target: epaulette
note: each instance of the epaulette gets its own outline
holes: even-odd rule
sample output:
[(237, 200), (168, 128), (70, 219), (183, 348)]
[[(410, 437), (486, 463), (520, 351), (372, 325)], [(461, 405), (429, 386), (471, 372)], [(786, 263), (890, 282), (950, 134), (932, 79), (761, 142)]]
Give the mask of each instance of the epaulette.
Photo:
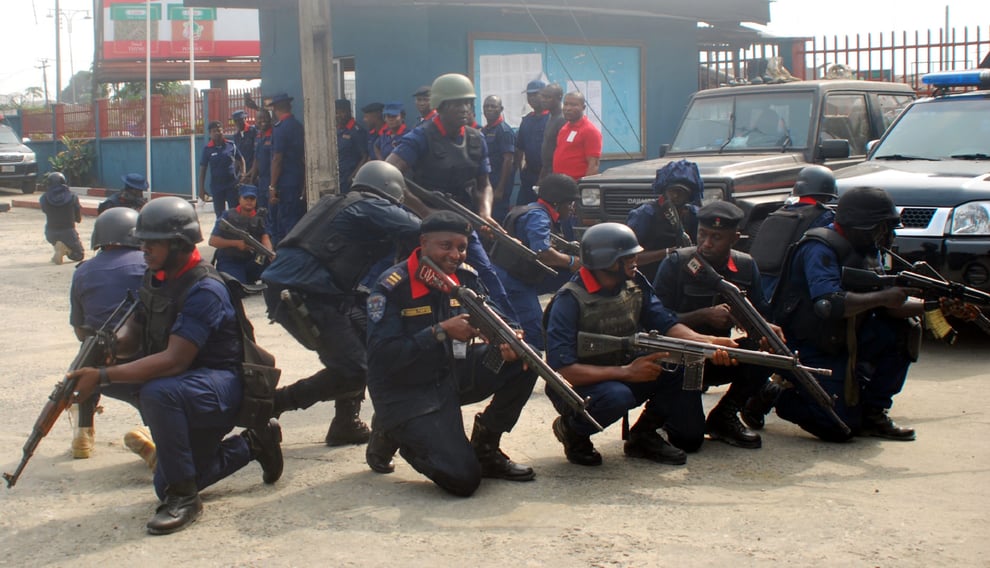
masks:
[(471, 274), (475, 276), (479, 276), (477, 270), (473, 267), (465, 262), (458, 267), (458, 270), (462, 270)]
[(384, 289), (391, 291), (409, 276), (406, 264), (403, 262), (393, 267), (391, 271), (385, 274), (380, 278), (379, 283)]

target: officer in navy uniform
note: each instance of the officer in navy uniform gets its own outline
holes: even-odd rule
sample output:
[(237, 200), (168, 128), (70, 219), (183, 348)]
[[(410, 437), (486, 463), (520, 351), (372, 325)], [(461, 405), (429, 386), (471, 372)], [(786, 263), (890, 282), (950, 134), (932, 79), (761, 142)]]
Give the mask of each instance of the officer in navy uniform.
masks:
[(493, 199), (492, 214), (495, 219), (502, 219), (507, 214), (510, 207), (510, 200), (515, 178), (515, 151), (516, 135), (512, 128), (504, 121), (502, 101), (500, 97), (492, 95), (485, 98), (483, 105), (483, 113), (487, 124), (480, 129), (484, 136), (488, 147), (491, 163), (490, 183), (493, 189)]
[(385, 127), (384, 117), (383, 113), (386, 104), (379, 102), (373, 102), (361, 107), (362, 117), (368, 134), (367, 139), (367, 154), (369, 160), (381, 159), (376, 150), (378, 145), (378, 140)]
[(703, 194), (703, 181), (696, 163), (678, 159), (657, 170), (652, 187), (656, 199), (636, 207), (627, 214), (626, 224), (635, 232), (640, 243), (645, 249), (639, 258), (640, 270), (650, 278), (654, 277), (661, 261), (670, 253), (678, 248), (692, 245), (697, 229), (697, 211), (700, 206)]
[(267, 259), (256, 252), (241, 238), (222, 226), (221, 221), (225, 220), (235, 227), (247, 232), (256, 240), (270, 250), (273, 248), (267, 228), (265, 216), (259, 213), (256, 206), (259, 191), (256, 186), (244, 184), (239, 187), (239, 203), (237, 207), (223, 212), (213, 228), (208, 244), (216, 249), (215, 259), (217, 270), (229, 274), (242, 283), (252, 284), (258, 281), (267, 263)]
[[(70, 287), (70, 322), (78, 339), (83, 341), (102, 325), (130, 291), (136, 292), (141, 286), (146, 267), (143, 254), (140, 250), (141, 244), (132, 234), (138, 217), (137, 211), (127, 207), (116, 207), (101, 213), (94, 223), (91, 245), (98, 254), (76, 266)], [(93, 419), (100, 396), (95, 395), (74, 409), (77, 415), (71, 449), (73, 457), (77, 459), (89, 458), (94, 447), (95, 433)]]
[(533, 80), (528, 83), (524, 92), (527, 96), (527, 102), (533, 110), (521, 119), (517, 132), (516, 155), (515, 160), (520, 172), (519, 178), (520, 182), (519, 190), (514, 200), (510, 201), (510, 205), (524, 205), (536, 201), (537, 197), (533, 187), (537, 183), (542, 165), (542, 147), (543, 137), (550, 111), (543, 109), (540, 92), (547, 84), (540, 80)]
[[(493, 193), (489, 178), (490, 168), (487, 146), (483, 134), (468, 125), (476, 96), (472, 82), (464, 75), (451, 73), (442, 75), (435, 80), (430, 90), (430, 102), (437, 114), (404, 136), (386, 160), (404, 173), (409, 173), (414, 181), (425, 188), (449, 194), (460, 203), (495, 226), (499, 223), (491, 216)], [(483, 246), (476, 233), (470, 239), (467, 262), (478, 271), (495, 304), (505, 313), (513, 315), (514, 310)], [(406, 205), (423, 218), (432, 212), (420, 200), (407, 192)]]
[[(670, 337), (704, 342), (727, 347), (737, 347), (730, 338), (699, 334), (686, 325), (654, 295), (649, 282), (637, 269), (637, 255), (643, 250), (631, 229), (619, 223), (602, 223), (590, 227), (581, 238), (581, 269), (557, 293), (547, 308), (547, 362), (567, 380), (581, 397), (590, 399), (588, 411), (605, 428), (625, 417), (628, 411), (646, 403), (642, 414), (629, 431), (624, 447), (627, 456), (673, 465), (686, 464), (686, 453), (697, 450), (704, 439), (703, 425), (694, 418), (703, 413), (699, 391), (683, 390), (683, 373), (664, 371), (660, 361), (662, 353), (578, 356), (578, 332), (585, 332), (625, 336), (641, 331), (656, 331)], [(602, 457), (589, 438), (598, 430), (573, 412), (554, 390), (545, 391), (561, 415), (552, 423), (553, 433), (562, 444), (568, 461), (585, 467), (602, 465)], [(715, 357), (718, 365), (732, 364), (726, 352), (717, 350)]]
[[(679, 321), (702, 333), (726, 337), (730, 336), (735, 323), (729, 312), (729, 308), (710, 284), (698, 281), (688, 272), (687, 265), (696, 253), (710, 263), (714, 270), (745, 293), (753, 305), (766, 317), (770, 317), (770, 307), (763, 295), (759, 271), (753, 259), (747, 254), (732, 249), (740, 237), (738, 226), (745, 214), (734, 204), (724, 201), (715, 201), (701, 208), (698, 213), (697, 247), (680, 248), (670, 254), (661, 264), (654, 282), (656, 294), (664, 304), (677, 313)], [(770, 372), (767, 368), (746, 363), (732, 368), (718, 367), (706, 362), (704, 372), (704, 385), (711, 386), (731, 383), (729, 389), (705, 420), (703, 412), (694, 417), (699, 423), (704, 422), (704, 428), (709, 437), (741, 448), (756, 449), (762, 446), (761, 437), (743, 424), (738, 414), (752, 395), (756, 394), (768, 379)], [(748, 340), (742, 346), (749, 349), (760, 349), (756, 340)]]
[(358, 170), (368, 159), (368, 132), (358, 124), (353, 115), (350, 101), (346, 99), (336, 99), (335, 104), (335, 114), (337, 130), (338, 162), (340, 193), (346, 193), (350, 190), (353, 177)]
[[(420, 258), (427, 257), (460, 284), (483, 294), (476, 272), (464, 264), (471, 227), (467, 220), (455, 213), (440, 210), (423, 220), (418, 250), (383, 274), (368, 301), (368, 350), (376, 355), (369, 360), (368, 388), (376, 409), (374, 433), (367, 452), (369, 465), (381, 474), (392, 471), (391, 457), (396, 449), (411, 466), (453, 495), (466, 497), (473, 494), (484, 477), (526, 482), (535, 478), (532, 468), (512, 462), (500, 449), (501, 436), (515, 425), (535, 383), (536, 372), (526, 369), (507, 345), (501, 346), (501, 355), (506, 361), (497, 374), (484, 365), (484, 359), (490, 347), (480, 339), (461, 306), (448, 294), (430, 286), (419, 277)], [(490, 398), (490, 404), (476, 416), (470, 440), (465, 437), (461, 406)]]
[(255, 147), (258, 131), (256, 126), (246, 124), (247, 114), (244, 110), (238, 110), (233, 113), (231, 117), (235, 124), (237, 129), (231, 139), (237, 147), (239, 152), (243, 158), (245, 167), (242, 172), (250, 170), (254, 166)]
[(566, 223), (573, 215), (575, 202), (579, 195), (577, 183), (569, 176), (562, 174), (552, 174), (540, 182), (538, 202), (513, 208), (505, 219), (504, 226), (509, 234), (537, 253), (539, 261), (559, 271), (557, 277), (548, 277), (542, 272), (533, 271), (528, 273), (522, 268), (512, 273), (496, 265), (496, 270), (516, 311), (526, 341), (536, 349), (543, 350), (545, 346), (542, 323), (543, 310), (538, 297), (542, 294), (555, 293), (581, 266), (580, 257), (566, 254), (551, 247), (551, 233), (571, 241), (573, 236), (569, 231), (570, 225)]
[(110, 208), (119, 207), (127, 207), (139, 212), (146, 202), (143, 196), (143, 192), (147, 190), (149, 186), (144, 176), (138, 173), (130, 173), (120, 177), (124, 184), (124, 186), (120, 191), (116, 192), (98, 205), (98, 213), (102, 213)]
[(920, 346), (920, 328), (912, 341), (913, 318), (923, 313), (923, 302), (910, 296), (912, 289), (893, 287), (873, 292), (852, 292), (841, 287), (841, 271), (844, 266), (880, 270), (879, 249), (888, 248), (901, 219), (889, 195), (880, 188), (858, 187), (845, 192), (839, 199), (833, 225), (808, 231), (785, 262), (774, 305), (774, 315), (784, 330), (790, 348), (800, 353), (803, 364), (832, 369), (831, 377), (816, 377), (823, 389), (835, 398), (835, 412), (853, 432), (843, 433), (798, 385), (772, 393), (760, 393), (771, 402), (775, 399), (778, 416), (827, 441), (845, 441), (856, 435), (907, 441), (916, 439), (914, 430), (896, 425), (888, 415), (894, 397), (903, 387), (910, 363), (918, 358), (915, 348)]
[(241, 331), (228, 289), (211, 266), (202, 261), (195, 244), (203, 240), (195, 210), (186, 200), (176, 197), (164, 197), (151, 201), (140, 213), (134, 235), (140, 240), (148, 266), (140, 292), (142, 310), (124, 326), (118, 341), (118, 356), (131, 352), (144, 355), (131, 361), (100, 368), (85, 367), (70, 373), (69, 378), (78, 380), (76, 401), (85, 401), (96, 392), (134, 404), (151, 431), (159, 455), (153, 485), (161, 503), (146, 527), (151, 534), (167, 534), (186, 528), (200, 516), (203, 505), (198, 492), (247, 465), (253, 458), (262, 465), (264, 483), (274, 483), (282, 474), (281, 430), (273, 418), (264, 429), (243, 431), (240, 435), (227, 436), (235, 424), (243, 393), (241, 364), (244, 354)]
[(239, 174), (245, 171), (243, 157), (233, 142), (225, 138), (222, 129), (222, 124), (218, 121), (211, 121), (208, 128), (210, 138), (203, 150), (200, 157), (198, 178), (200, 199), (205, 201), (207, 193), (205, 181), (208, 168), (210, 173), (210, 192), (213, 202), (214, 212), (218, 218), (227, 207), (233, 208), (237, 206), (238, 198), (236, 187), (239, 180)]
[(249, 169), (241, 178), (241, 183), (249, 184), (259, 188), (259, 192), (256, 206), (259, 212), (264, 211), (270, 228), (272, 224), (268, 200), (269, 196), (268, 188), (270, 184), (272, 160), (272, 119), (271, 112), (266, 109), (260, 109), (256, 115), (256, 123), (258, 131), (255, 141), (253, 165)]
[(376, 154), (381, 160), (386, 160), (403, 137), (410, 130), (405, 122), (405, 113), (404, 106), (399, 102), (392, 101), (385, 105), (383, 112), (385, 123), (381, 130), (377, 141)]
[(306, 212), (305, 191), (303, 185), (305, 178), (305, 142), (303, 125), (293, 116), (291, 103), (294, 99), (285, 93), (279, 93), (273, 96), (269, 104), (273, 108), (275, 121), (272, 131), (272, 159), (270, 172), (269, 197), (269, 219), (271, 223), (269, 228), (273, 243), (277, 245), (302, 217)]
[(800, 240), (808, 229), (826, 227), (834, 221), (834, 212), (824, 204), (832, 202), (838, 197), (836, 182), (832, 172), (829, 168), (818, 165), (810, 165), (800, 171), (790, 196), (783, 207), (773, 212), (763, 221), (758, 229), (749, 250), (760, 269), (765, 297), (771, 299), (778, 283), (783, 262), (790, 246)]
[[(360, 285), (367, 280), (373, 282), (380, 272), (368, 276), (374, 265), (385, 256), (390, 260), (381, 270), (391, 265), (398, 256), (414, 248), (419, 229), (419, 219), (401, 207), (405, 185), (401, 173), (393, 166), (382, 161), (371, 161), (356, 172), (353, 190), (349, 194), (323, 197), (303, 218), (278, 247), (278, 255), (262, 276), (267, 285), (265, 296), (270, 318), (284, 326), (302, 345), (317, 352), (325, 368), (314, 375), (278, 389), (275, 400), (275, 415), (288, 410), (305, 409), (320, 401), (335, 400), (335, 414), (325, 438), (326, 445), (333, 446), (368, 442), (369, 430), (359, 415), (367, 380), (365, 289)], [(296, 303), (308, 312), (308, 317), (282, 300), (283, 290), (288, 290)]]
[(63, 257), (67, 256), (72, 261), (78, 262), (84, 258), (85, 253), (77, 231), (75, 227), (82, 219), (81, 207), (79, 199), (70, 189), (63, 173), (52, 171), (46, 177), (46, 191), (39, 199), (40, 206), (46, 217), (44, 232), (46, 240), (53, 246), (54, 252), (51, 261), (60, 266), (63, 262)]

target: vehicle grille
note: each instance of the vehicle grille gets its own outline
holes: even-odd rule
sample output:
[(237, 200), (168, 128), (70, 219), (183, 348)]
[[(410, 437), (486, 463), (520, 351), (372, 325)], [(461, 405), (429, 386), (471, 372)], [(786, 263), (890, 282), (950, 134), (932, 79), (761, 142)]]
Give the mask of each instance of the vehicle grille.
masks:
[(924, 229), (928, 227), (933, 217), (936, 212), (936, 208), (904, 208), (901, 212), (901, 223), (904, 228), (913, 228)]
[(0, 163), (19, 163), (23, 161), (24, 157), (22, 154), (0, 154)]
[(652, 191), (650, 188), (639, 189), (635, 188), (625, 189), (620, 189), (608, 188), (602, 195), (604, 210), (606, 214), (609, 218), (620, 218), (625, 219), (629, 211), (643, 203), (650, 201), (654, 199)]

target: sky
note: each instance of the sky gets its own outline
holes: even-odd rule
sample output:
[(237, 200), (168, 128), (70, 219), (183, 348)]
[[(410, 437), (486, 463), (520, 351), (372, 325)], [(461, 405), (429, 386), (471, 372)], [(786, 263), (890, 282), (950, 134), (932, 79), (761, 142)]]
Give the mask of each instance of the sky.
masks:
[[(782, 36), (812, 36), (878, 33), (939, 29), (944, 25), (946, 5), (949, 9), (949, 26), (959, 28), (969, 26), (973, 35), (977, 26), (981, 26), (983, 38), (990, 34), (990, 4), (985, 0), (944, 0), (940, 2), (906, 2), (902, 0), (829, 0), (825, 2), (812, 2), (808, 0), (775, 0), (770, 3), (771, 22), (766, 28), (768, 32)], [(48, 87), (53, 99), (55, 90), (55, 19), (48, 16), (54, 13), (55, 0), (2, 0), (5, 27), (0, 35), (0, 53), (4, 53), (4, 61), (0, 68), (0, 94), (22, 93), (28, 87), (43, 87), (41, 60), (48, 59)], [(78, 71), (90, 68), (93, 56), (93, 20), (83, 19), (88, 11), (91, 16), (93, 0), (60, 0), (60, 10), (65, 14), (61, 36), (62, 50), (62, 85), (67, 87), (72, 68)], [(72, 34), (65, 25), (65, 19), (71, 19)], [(818, 13), (811, 14), (812, 6), (818, 7)]]

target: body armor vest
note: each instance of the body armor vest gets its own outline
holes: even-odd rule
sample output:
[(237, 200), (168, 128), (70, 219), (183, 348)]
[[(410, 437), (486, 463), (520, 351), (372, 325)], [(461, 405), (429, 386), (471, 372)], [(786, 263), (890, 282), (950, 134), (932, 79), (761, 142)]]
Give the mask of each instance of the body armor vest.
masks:
[[(261, 214), (256, 214), (252, 216), (243, 215), (235, 209), (230, 209), (227, 216), (227, 221), (237, 228), (249, 233), (254, 238), (260, 242), (265, 232), (264, 222), (264, 218)], [(253, 250), (241, 251), (232, 248), (226, 249), (224, 253), (236, 258), (249, 259), (254, 257), (256, 253)], [(233, 239), (240, 239), (239, 236), (233, 233), (225, 232), (225, 237)]]
[(649, 226), (649, 230), (640, 244), (647, 250), (657, 250), (672, 247), (690, 246), (690, 242), (683, 242), (684, 238), (683, 219), (680, 228), (674, 226), (673, 217), (668, 212), (668, 206), (652, 201), (650, 205), (654, 221)]
[(800, 240), (816, 219), (829, 209), (817, 203), (813, 205), (790, 209), (782, 208), (772, 213), (765, 219), (752, 243), (749, 251), (756, 262), (761, 273), (773, 276), (779, 276), (789, 247)]
[(476, 210), (473, 193), (475, 184), (483, 157), (483, 137), (479, 131), (470, 127), (464, 127), (464, 140), (459, 144), (450, 138), (442, 135), (434, 123), (430, 122), (424, 127), (428, 145), (428, 152), (417, 162), (413, 178), (416, 183), (428, 189), (450, 194), (453, 198), (473, 211)]
[(180, 276), (169, 286), (153, 286), (153, 271), (146, 271), (139, 295), (144, 311), (144, 325), (142, 337), (142, 349), (144, 354), (148, 355), (164, 351), (167, 347), (171, 329), (191, 287), (204, 278), (213, 277), (222, 282), (221, 277), (211, 265), (202, 262)]
[(346, 194), (322, 198), (296, 225), (288, 235), (281, 241), (280, 246), (293, 247), (304, 250), (316, 258), (331, 274), (337, 290), (327, 290), (328, 294), (352, 293), (374, 263), (390, 252), (394, 242), (390, 240), (356, 242), (340, 232), (334, 224), (334, 220), (344, 209), (363, 199), (378, 196), (354, 190)]
[[(578, 327), (580, 331), (618, 336), (629, 336), (639, 331), (639, 321), (643, 303), (643, 294), (641, 288), (631, 279), (624, 283), (622, 290), (616, 296), (603, 296), (591, 293), (573, 281), (566, 283), (563, 288), (571, 292), (577, 301), (580, 308), (580, 314)], [(622, 365), (631, 360), (634, 354), (622, 353), (614, 353), (578, 359), (580, 363), (598, 365)]]
[[(497, 243), (489, 253), (493, 261), (513, 277), (525, 284), (534, 286), (540, 284), (548, 277), (544, 270), (539, 269), (537, 263), (523, 262), (517, 258), (504, 258), (500, 256)], [(534, 202), (526, 205), (513, 207), (504, 220), (503, 226), (509, 235), (519, 240), (526, 246), (531, 248), (526, 236), (517, 234), (517, 225), (520, 218), (525, 214), (536, 209), (544, 209), (542, 205)], [(551, 222), (551, 230), (554, 234), (561, 235), (559, 223)]]
[[(712, 287), (694, 279), (686, 269), (686, 265), (696, 253), (698, 247), (689, 247), (672, 254), (671, 261), (675, 263), (677, 280), (672, 288), (675, 292), (675, 300), (667, 307), (678, 313), (684, 313), (724, 303)], [(727, 269), (727, 264), (719, 267), (712, 266), (724, 279), (734, 284), (744, 292), (751, 288), (755, 265), (753, 259), (748, 255), (731, 249), (730, 256), (737, 270), (734, 272)], [(718, 330), (703, 325), (696, 328), (699, 333), (722, 336), (726, 335), (725, 330)]]

